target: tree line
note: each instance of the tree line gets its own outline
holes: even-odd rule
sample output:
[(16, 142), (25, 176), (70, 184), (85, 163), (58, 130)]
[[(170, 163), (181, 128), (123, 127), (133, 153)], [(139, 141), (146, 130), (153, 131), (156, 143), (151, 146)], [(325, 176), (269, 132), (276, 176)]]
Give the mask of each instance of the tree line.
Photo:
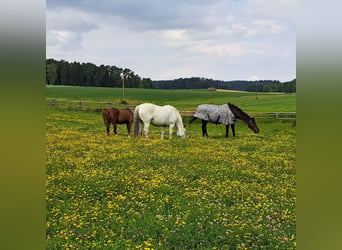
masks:
[(237, 90), (255, 92), (275, 92), (296, 93), (296, 79), (286, 82), (281, 82), (277, 80), (245, 81), (241, 80), (229, 81), (216, 80), (200, 77), (182, 78), (171, 80), (165, 80), (153, 81), (149, 78), (143, 78), (136, 74), (131, 69), (125, 68), (120, 68), (115, 66), (103, 65), (98, 66), (92, 63), (68, 62), (64, 60), (46, 59), (46, 85), (53, 85), (85, 86), (102, 87), (110, 87), (117, 88), (122, 87), (123, 83), (128, 88), (146, 88), (169, 89), (204, 89), (211, 88)]
[(232, 81), (228, 81), (216, 80), (204, 78), (196, 77), (190, 78), (182, 78), (171, 80), (153, 81), (155, 88), (162, 89), (205, 89), (207, 88), (226, 89), (243, 91), (256, 92), (273, 92), (296, 93), (296, 79), (286, 82), (281, 82), (277, 80), (270, 80), (248, 81), (238, 80)]
[(81, 86), (106, 87), (122, 87), (123, 81), (126, 88), (153, 88), (154, 86), (150, 78), (142, 78), (131, 70), (127, 68), (120, 68), (115, 66), (103, 65), (98, 66), (92, 63), (85, 63), (73, 62), (71, 63), (64, 60), (46, 59), (46, 85), (58, 85)]

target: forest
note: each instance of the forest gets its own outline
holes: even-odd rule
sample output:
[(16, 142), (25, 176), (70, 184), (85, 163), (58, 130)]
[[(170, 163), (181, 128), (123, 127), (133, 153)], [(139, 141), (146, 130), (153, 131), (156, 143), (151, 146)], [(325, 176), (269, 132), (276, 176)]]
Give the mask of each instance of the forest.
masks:
[(102, 65), (98, 66), (92, 63), (68, 62), (64, 60), (46, 59), (46, 85), (53, 85), (80, 86), (105, 87), (120, 88), (123, 84), (127, 88), (145, 88), (168, 89), (225, 89), (255, 92), (271, 92), (296, 93), (296, 79), (286, 82), (281, 82), (278, 80), (261, 80), (257, 81), (237, 80), (228, 81), (216, 80), (200, 77), (181, 78), (170, 80), (156, 80), (154, 81), (149, 78), (143, 78), (136, 74), (133, 70), (126, 68), (121, 68), (116, 66)]
[(296, 79), (288, 82), (281, 82), (277, 80), (270, 80), (248, 81), (240, 80), (228, 81), (216, 80), (204, 78), (196, 77), (190, 78), (181, 78), (173, 80), (153, 81), (155, 88), (162, 89), (204, 89), (208, 88), (217, 89), (224, 89), (244, 91), (253, 92), (273, 92), (296, 93)]
[(150, 78), (142, 78), (136, 74), (131, 70), (127, 68), (120, 68), (115, 66), (103, 65), (98, 66), (92, 63), (85, 63), (73, 62), (71, 63), (64, 60), (46, 59), (46, 85), (51, 85), (83, 86), (102, 87), (111, 87), (115, 88), (122, 87), (123, 81), (126, 88), (153, 88), (154, 86)]

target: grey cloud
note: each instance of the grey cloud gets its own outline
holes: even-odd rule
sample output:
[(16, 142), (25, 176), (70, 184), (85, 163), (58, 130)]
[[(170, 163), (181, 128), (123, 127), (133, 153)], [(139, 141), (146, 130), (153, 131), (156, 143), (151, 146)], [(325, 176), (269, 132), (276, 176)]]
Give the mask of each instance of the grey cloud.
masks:
[[(295, 34), (293, 26), (288, 26), (287, 17), (278, 18), (265, 12), (259, 13), (259, 9), (264, 10), (272, 0), (248, 0), (244, 1), (234, 0), (171, 0), (165, 1), (153, 0), (47, 0), (47, 55), (53, 57), (79, 61), (84, 60), (100, 64), (120, 65), (134, 69), (138, 74), (155, 79), (180, 77), (198, 75), (221, 79), (244, 78), (254, 75), (266, 75), (276, 72), (273, 68), (277, 66), (285, 71), (289, 68), (295, 68), (295, 60), (289, 62), (276, 55), (281, 51), (289, 55), (291, 60), (295, 57)], [(281, 9), (277, 6), (269, 9)], [(258, 65), (268, 65), (263, 67)]]
[(118, 16), (128, 21), (133, 28), (156, 29), (187, 28), (192, 28), (199, 27), (203, 28), (207, 27), (206, 23), (213, 21), (213, 17), (220, 14), (218, 8), (215, 13), (211, 13), (214, 11), (209, 7), (218, 4), (226, 4), (230, 1), (215, 0), (211, 1), (199, 0), (201, 1), (181, 0), (171, 1), (149, 0), (132, 1), (122, 0), (117, 0), (113, 1), (103, 0), (92, 1), (88, 0), (73, 1), (67, 0), (47, 0), (47, 9), (56, 9), (71, 8), (102, 15), (111, 16)]
[(90, 17), (86, 15), (81, 12), (76, 10), (66, 9), (59, 9), (61, 10), (47, 11), (46, 19), (47, 27), (48, 30), (61, 30), (79, 32), (85, 32), (98, 28), (98, 25), (88, 18)]

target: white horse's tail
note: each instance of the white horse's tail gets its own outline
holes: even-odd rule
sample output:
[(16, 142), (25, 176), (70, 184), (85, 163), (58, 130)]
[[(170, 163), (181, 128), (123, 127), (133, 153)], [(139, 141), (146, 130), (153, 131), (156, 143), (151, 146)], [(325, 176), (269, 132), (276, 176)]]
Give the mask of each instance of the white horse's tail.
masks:
[(139, 135), (140, 127), (139, 129), (140, 123), (140, 118), (138, 110), (139, 112), (139, 107), (138, 105), (135, 109), (134, 114), (134, 136), (137, 137), (141, 135)]

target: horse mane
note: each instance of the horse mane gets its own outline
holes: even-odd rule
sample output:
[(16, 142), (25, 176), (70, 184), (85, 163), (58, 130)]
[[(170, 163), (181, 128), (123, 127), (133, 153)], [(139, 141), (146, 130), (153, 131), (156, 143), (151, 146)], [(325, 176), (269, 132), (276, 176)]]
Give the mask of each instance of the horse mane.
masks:
[(236, 118), (246, 121), (250, 119), (252, 118), (248, 115), (248, 114), (243, 111), (238, 107), (233, 104), (229, 103), (228, 104), (228, 105), (231, 111), (232, 111)]
[(176, 124), (177, 128), (183, 128), (184, 127), (182, 119), (182, 117), (179, 112), (180, 111), (176, 110), (177, 115), (177, 119)]

